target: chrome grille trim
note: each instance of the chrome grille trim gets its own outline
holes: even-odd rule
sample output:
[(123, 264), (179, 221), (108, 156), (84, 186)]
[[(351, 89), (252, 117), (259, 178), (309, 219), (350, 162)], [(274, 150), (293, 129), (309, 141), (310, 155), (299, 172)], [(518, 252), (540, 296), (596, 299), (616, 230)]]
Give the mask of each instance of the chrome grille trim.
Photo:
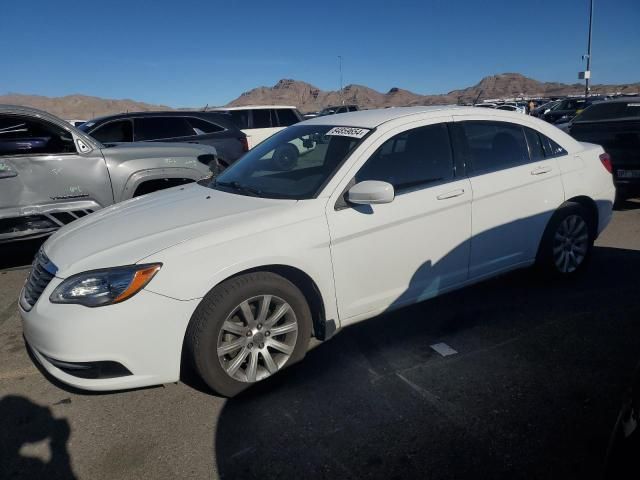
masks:
[(57, 272), (57, 268), (48, 258), (42, 249), (40, 249), (34, 259), (31, 270), (24, 285), (20, 299), (20, 304), (23, 309), (28, 311), (33, 307)]

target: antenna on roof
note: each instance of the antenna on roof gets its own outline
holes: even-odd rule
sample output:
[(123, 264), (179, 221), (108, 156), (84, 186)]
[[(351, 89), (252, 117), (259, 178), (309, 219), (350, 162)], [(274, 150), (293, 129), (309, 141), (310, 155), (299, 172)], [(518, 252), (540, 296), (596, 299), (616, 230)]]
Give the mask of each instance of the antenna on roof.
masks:
[(208, 107), (208, 103), (207, 103), (202, 110), (204, 112), (206, 112)]

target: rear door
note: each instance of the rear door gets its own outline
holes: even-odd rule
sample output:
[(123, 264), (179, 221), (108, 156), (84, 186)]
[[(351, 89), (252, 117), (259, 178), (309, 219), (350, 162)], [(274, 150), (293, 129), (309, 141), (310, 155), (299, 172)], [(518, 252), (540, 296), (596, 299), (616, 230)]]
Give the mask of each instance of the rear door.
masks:
[(80, 201), (93, 201), (102, 207), (113, 203), (113, 195), (105, 161), (98, 149), (78, 154), (72, 135), (58, 125), (30, 116), (7, 114), (1, 114), (0, 119), (0, 217), (17, 217), (56, 209), (56, 205), (69, 204)]
[(466, 165), (469, 173), (473, 195), (471, 247), (469, 278), (479, 278), (529, 263), (535, 258), (538, 246), (547, 223), (557, 207), (565, 200), (560, 171), (556, 159), (545, 157), (540, 137), (537, 132), (519, 124), (502, 121), (488, 121), (470, 116), (455, 116), (455, 153)]

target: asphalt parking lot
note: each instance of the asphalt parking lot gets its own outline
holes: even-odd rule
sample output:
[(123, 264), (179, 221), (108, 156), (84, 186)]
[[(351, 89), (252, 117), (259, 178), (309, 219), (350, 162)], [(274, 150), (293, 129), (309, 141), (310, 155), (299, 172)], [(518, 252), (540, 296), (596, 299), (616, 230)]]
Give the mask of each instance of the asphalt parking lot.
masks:
[[(28, 271), (23, 265), (29, 262), (37, 244), (3, 245), (0, 272), (0, 478), (301, 478), (598, 478), (601, 473), (610, 433), (624, 392), (640, 359), (640, 201), (626, 203), (597, 243), (591, 265), (585, 275), (570, 283), (542, 279), (527, 271), (518, 272), (359, 324), (311, 350), (304, 362), (230, 401), (211, 395), (187, 371), (181, 383), (133, 391), (102, 394), (82, 393), (51, 382), (34, 366), (24, 348), (16, 298)], [(459, 353), (443, 358), (429, 346), (443, 341)]]

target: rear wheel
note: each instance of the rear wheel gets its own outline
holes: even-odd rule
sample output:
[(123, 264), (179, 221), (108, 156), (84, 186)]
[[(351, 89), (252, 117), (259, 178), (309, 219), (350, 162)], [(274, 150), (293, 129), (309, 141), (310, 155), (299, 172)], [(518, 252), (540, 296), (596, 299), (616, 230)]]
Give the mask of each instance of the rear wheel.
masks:
[(269, 377), (285, 367), (302, 359), (305, 355), (311, 333), (311, 314), (304, 296), (296, 286), (281, 276), (267, 272), (255, 272), (232, 278), (213, 289), (202, 301), (193, 316), (187, 332), (185, 346), (197, 372), (209, 387), (224, 396), (233, 396), (254, 383)]
[(573, 275), (582, 271), (590, 258), (595, 236), (595, 227), (587, 209), (582, 205), (575, 203), (567, 203), (558, 209), (549, 222), (541, 243), (537, 261), (539, 266), (551, 273), (561, 277)]

